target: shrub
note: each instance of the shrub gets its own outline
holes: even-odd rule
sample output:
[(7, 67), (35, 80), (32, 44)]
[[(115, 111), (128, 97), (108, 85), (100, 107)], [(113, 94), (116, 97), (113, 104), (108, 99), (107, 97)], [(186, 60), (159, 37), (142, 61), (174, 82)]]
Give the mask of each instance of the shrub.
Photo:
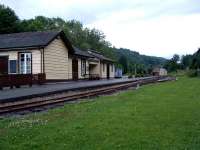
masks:
[(129, 73), (128, 78), (134, 78), (136, 76), (134, 74), (130, 74)]
[(197, 70), (189, 70), (187, 73), (188, 76), (191, 77), (197, 77), (198, 75), (198, 74)]

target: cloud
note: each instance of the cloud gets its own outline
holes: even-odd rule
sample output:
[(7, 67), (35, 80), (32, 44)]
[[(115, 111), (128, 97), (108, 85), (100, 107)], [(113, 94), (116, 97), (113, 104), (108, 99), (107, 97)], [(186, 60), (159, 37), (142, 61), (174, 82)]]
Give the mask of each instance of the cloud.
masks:
[(142, 20), (134, 22), (130, 20), (128, 22), (129, 16), (126, 19), (126, 15), (122, 18), (117, 18), (118, 14), (115, 16), (109, 16), (103, 19), (87, 25), (89, 27), (94, 27), (98, 28), (103, 31), (104, 31), (107, 36), (107, 40), (111, 41), (112, 44), (118, 47), (126, 47), (131, 49), (136, 50), (143, 54), (153, 55), (156, 56), (171, 57), (174, 53), (183, 54), (194, 53), (200, 45), (200, 40), (199, 38), (200, 32), (199, 28), (200, 24), (200, 14), (183, 16), (166, 16), (149, 20)]
[(133, 1), (127, 0), (85, 0), (32, 0), (1, 0), (1, 3), (5, 4), (9, 6), (15, 10), (19, 16), (23, 19), (33, 18), (33, 17), (38, 15), (42, 15), (50, 17), (56, 17), (58, 16), (67, 19), (77, 19), (85, 23), (90, 23), (97, 20), (103, 13), (108, 15), (120, 11), (140, 9), (142, 11), (146, 14), (146, 17), (154, 17), (165, 14), (175, 14), (192, 13), (199, 12), (200, 10), (198, 7), (200, 3), (200, 1), (194, 0), (164, 0), (166, 1), (160, 0), (135, 0)]
[(77, 19), (84, 23), (86, 27), (97, 28), (101, 30), (106, 34), (107, 38), (114, 46), (130, 48), (144, 54), (168, 57), (176, 53), (182, 54), (193, 53), (200, 45), (200, 41), (198, 37), (200, 34), (199, 25), (200, 27), (200, 8), (199, 10), (200, 0), (130, 0), (65, 0), (1, 0), (0, 3), (7, 5), (16, 11), (17, 15), (22, 19), (28, 19), (38, 15), (43, 15), (49, 17), (60, 17), (67, 20), (72, 19)]

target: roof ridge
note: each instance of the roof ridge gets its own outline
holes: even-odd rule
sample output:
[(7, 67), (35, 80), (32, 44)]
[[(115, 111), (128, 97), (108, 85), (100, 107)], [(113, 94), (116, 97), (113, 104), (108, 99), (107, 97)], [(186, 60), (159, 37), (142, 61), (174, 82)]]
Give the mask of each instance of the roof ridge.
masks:
[(13, 35), (21, 34), (28, 33), (59, 33), (63, 31), (61, 30), (57, 31), (30, 31), (20, 32), (10, 33), (0, 34), (0, 36)]

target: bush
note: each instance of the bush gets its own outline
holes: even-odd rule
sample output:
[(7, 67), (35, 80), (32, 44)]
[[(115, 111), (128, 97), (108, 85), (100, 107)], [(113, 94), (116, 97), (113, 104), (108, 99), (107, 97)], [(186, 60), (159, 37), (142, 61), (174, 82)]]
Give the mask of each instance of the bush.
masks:
[(128, 75), (128, 78), (133, 78), (133, 76), (132, 75)]
[(135, 78), (136, 77), (144, 77), (144, 74), (140, 73), (142, 74), (136, 74)]
[(197, 70), (190, 70), (187, 72), (187, 76), (192, 77), (197, 77), (198, 75), (198, 74)]
[(136, 76), (134, 74), (130, 74), (129, 73), (128, 78), (134, 78)]

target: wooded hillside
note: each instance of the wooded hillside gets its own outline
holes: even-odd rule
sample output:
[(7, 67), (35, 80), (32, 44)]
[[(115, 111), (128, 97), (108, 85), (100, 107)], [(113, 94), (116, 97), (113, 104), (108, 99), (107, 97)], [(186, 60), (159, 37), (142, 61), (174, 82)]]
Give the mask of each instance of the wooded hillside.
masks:
[(92, 49), (100, 52), (108, 57), (112, 58), (116, 61), (116, 65), (123, 68), (125, 73), (134, 71), (133, 70), (137, 67), (138, 72), (146, 72), (154, 66), (158, 66), (158, 65), (162, 66), (166, 61), (166, 59), (157, 57), (141, 55), (137, 52), (132, 50), (122, 48), (118, 49), (112, 46), (110, 42), (106, 41), (105, 36), (103, 32), (96, 29), (90, 29), (86, 27), (85, 28), (81, 22), (75, 20), (71, 20), (67, 21), (60, 18), (49, 18), (42, 16), (38, 16), (32, 19), (26, 20), (20, 20), (13, 10), (3, 5), (0, 5), (0, 34), (19, 32), (38, 31), (61, 30), (65, 32), (67, 36), (74, 46), (81, 48), (83, 50)]

